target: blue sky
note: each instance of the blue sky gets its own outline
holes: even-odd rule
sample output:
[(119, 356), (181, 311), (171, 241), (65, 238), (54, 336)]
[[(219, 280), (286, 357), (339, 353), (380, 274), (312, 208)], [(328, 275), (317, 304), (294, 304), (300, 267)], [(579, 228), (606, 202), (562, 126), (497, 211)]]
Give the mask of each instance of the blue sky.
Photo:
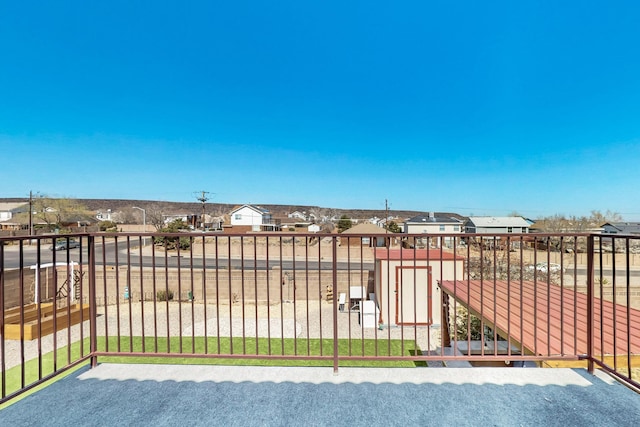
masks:
[(2, 156), (0, 197), (25, 197), (30, 190), (61, 197), (194, 201), (196, 191), (209, 191), (212, 202), (313, 205), (338, 208), (382, 209), (387, 198), (392, 209), (457, 212), (464, 215), (505, 215), (515, 211), (533, 218), (550, 214), (583, 215), (595, 210), (619, 212), (626, 220), (640, 220), (640, 7), (634, 2), (481, 2), (295, 1), (173, 2), (155, 1), (0, 2), (0, 145)]

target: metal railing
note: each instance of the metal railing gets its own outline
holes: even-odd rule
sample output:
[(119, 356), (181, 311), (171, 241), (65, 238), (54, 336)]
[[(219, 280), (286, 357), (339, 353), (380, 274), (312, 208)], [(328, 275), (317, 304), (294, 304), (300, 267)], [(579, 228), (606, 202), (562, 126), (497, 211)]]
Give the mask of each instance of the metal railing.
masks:
[(351, 364), (407, 366), (460, 363), (519, 366), (530, 363), (546, 366), (581, 366), (604, 369), (632, 386), (639, 387), (637, 368), (640, 349), (640, 263), (640, 237), (583, 234), (427, 235), (410, 234), (328, 235), (293, 233), (222, 234), (218, 233), (85, 233), (61, 237), (64, 242), (78, 241), (81, 247), (50, 250), (54, 237), (0, 238), (0, 389), (2, 402), (88, 361), (95, 366), (99, 358), (201, 358), (217, 363), (284, 363), (341, 366)]

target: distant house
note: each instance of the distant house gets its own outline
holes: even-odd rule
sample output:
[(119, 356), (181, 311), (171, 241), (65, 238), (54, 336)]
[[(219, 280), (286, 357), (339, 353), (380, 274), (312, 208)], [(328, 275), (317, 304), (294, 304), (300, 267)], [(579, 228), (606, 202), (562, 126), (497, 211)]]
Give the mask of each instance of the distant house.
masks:
[(13, 218), (17, 213), (28, 212), (28, 206), (24, 203), (0, 203), (0, 230), (9, 230), (13, 231), (28, 228), (28, 224), (23, 224)]
[(101, 210), (97, 212), (96, 217), (99, 221), (113, 221), (112, 213), (111, 209), (104, 210), (106, 211)]
[(188, 224), (190, 223), (190, 219), (191, 215), (190, 213), (173, 213), (171, 214), (163, 214), (163, 219), (165, 224), (169, 224), (173, 222), (173, 221), (180, 220)]
[(529, 230), (530, 233), (592, 233), (597, 234), (603, 232), (603, 228), (598, 224), (593, 222), (580, 221), (576, 221), (569, 219), (559, 218), (550, 220), (546, 219), (542, 219), (535, 222), (530, 225)]
[(640, 235), (640, 222), (617, 222), (613, 223), (606, 223), (601, 226), (603, 234), (610, 234), (633, 235)]
[(340, 239), (340, 245), (371, 247), (386, 247), (391, 236), (395, 236), (395, 234), (389, 233), (389, 237), (379, 235), (387, 233), (374, 224), (358, 224), (342, 232), (340, 235), (345, 237)]
[(400, 218), (396, 217), (389, 216), (388, 218), (377, 218), (375, 217), (369, 220), (369, 222), (376, 225), (381, 228), (386, 229), (387, 225), (391, 223), (392, 222), (396, 223), (398, 226), (402, 227), (402, 221)]
[(305, 212), (295, 211), (293, 212), (288, 214), (287, 217), (291, 219), (296, 219), (307, 220), (307, 217)]
[(460, 219), (446, 215), (438, 216), (433, 211), (428, 214), (415, 216), (405, 221), (404, 226), (405, 233), (410, 234), (431, 234), (438, 235), (432, 238), (427, 237), (415, 239), (416, 245), (424, 247), (428, 245), (437, 248), (443, 246), (450, 247), (454, 244), (455, 236), (440, 236), (444, 234), (459, 234), (463, 232), (463, 223)]
[(465, 225), (465, 233), (490, 234), (529, 233), (530, 223), (521, 217), (496, 217), (484, 216), (482, 217), (469, 217)]
[(235, 232), (250, 231), (254, 232), (261, 231), (276, 231), (280, 230), (280, 224), (274, 220), (269, 210), (258, 206), (248, 205), (246, 204), (235, 208), (230, 213), (230, 222), (234, 233)]

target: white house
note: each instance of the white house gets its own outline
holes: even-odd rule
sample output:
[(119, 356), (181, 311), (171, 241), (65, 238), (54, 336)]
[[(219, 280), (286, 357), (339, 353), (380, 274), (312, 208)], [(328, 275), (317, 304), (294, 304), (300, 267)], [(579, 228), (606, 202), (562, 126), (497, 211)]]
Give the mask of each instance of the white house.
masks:
[(528, 233), (529, 231), (530, 223), (523, 218), (518, 216), (508, 217), (494, 217), (486, 216), (484, 217), (469, 217), (465, 225), (465, 230), (467, 233), (490, 234)]
[[(463, 232), (463, 222), (456, 218), (448, 216), (436, 216), (434, 212), (431, 212), (427, 215), (419, 215), (405, 221), (404, 228), (406, 234), (431, 234), (436, 235), (432, 240), (432, 245), (438, 248), (443, 244), (447, 247), (452, 247), (455, 236), (441, 236), (445, 234), (449, 235), (454, 234), (459, 234)], [(415, 243), (426, 245), (429, 238), (417, 238)]]
[(0, 202), (0, 221), (8, 221), (12, 219), (14, 214), (21, 212), (27, 212), (29, 211), (27, 203), (21, 202)]
[(306, 222), (307, 218), (306, 214), (305, 212), (295, 211), (293, 212), (288, 214), (287, 216), (288, 218), (305, 220)]
[(258, 206), (248, 205), (247, 204), (234, 208), (230, 213), (230, 222), (233, 227), (245, 227), (251, 231), (274, 231), (280, 228), (273, 219), (271, 214), (268, 210)]
[(97, 212), (96, 217), (99, 221), (112, 221), (112, 213), (111, 209), (106, 209), (108, 210), (104, 211), (101, 210)]

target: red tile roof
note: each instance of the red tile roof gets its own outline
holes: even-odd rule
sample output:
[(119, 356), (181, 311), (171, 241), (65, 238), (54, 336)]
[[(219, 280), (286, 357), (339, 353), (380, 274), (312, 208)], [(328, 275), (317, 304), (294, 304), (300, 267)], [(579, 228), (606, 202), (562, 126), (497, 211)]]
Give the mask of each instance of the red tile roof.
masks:
[[(587, 295), (573, 290), (548, 283), (519, 282), (493, 281), (479, 281), (443, 281), (440, 285), (444, 292), (492, 325), (503, 338), (520, 343), (534, 355), (550, 356), (561, 355), (580, 355), (587, 354)], [(613, 355), (640, 354), (640, 311), (626, 306), (595, 298), (594, 319), (594, 355)], [(630, 339), (626, 339), (628, 330)]]

